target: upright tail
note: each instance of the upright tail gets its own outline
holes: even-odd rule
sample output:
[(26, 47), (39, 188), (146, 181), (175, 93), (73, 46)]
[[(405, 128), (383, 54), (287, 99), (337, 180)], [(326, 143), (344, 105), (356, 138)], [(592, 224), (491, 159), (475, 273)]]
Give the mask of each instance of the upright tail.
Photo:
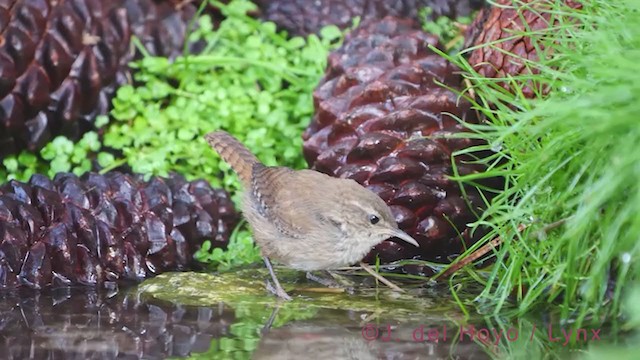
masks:
[(205, 135), (205, 138), (211, 147), (216, 150), (223, 160), (229, 164), (238, 175), (244, 186), (249, 186), (251, 183), (252, 171), (254, 164), (261, 162), (259, 160), (254, 154), (235, 138), (225, 131), (216, 131)]

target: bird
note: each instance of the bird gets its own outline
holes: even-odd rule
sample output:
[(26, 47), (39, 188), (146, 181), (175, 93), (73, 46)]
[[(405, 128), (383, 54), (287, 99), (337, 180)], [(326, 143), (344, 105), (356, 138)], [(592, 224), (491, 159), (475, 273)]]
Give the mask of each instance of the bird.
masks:
[(377, 245), (390, 238), (396, 238), (418, 247), (418, 242), (399, 228), (390, 208), (377, 194), (351, 179), (336, 178), (312, 169), (295, 170), (284, 166), (266, 166), (245, 146), (226, 131), (218, 130), (204, 135), (205, 140), (236, 173), (242, 185), (241, 211), (250, 228), (255, 242), (260, 249), (261, 255), (273, 281), (274, 287), (267, 281), (267, 288), (279, 298), (292, 300), (281, 285), (273, 269), (271, 259), (291, 269), (304, 271), (331, 270), (352, 265), (360, 261)]

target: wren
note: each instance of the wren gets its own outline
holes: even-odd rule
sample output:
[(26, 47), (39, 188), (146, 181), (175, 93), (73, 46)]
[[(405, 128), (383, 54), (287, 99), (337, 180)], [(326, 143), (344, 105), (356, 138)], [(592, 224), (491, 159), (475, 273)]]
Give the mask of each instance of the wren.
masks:
[(275, 285), (272, 291), (279, 297), (290, 300), (290, 296), (285, 292), (277, 278), (270, 261), (272, 259), (290, 268), (303, 271), (330, 270), (351, 265), (360, 261), (377, 245), (385, 240), (395, 237), (416, 246), (420, 246), (411, 236), (400, 230), (389, 207), (378, 195), (353, 180), (337, 178), (309, 169), (297, 170), (279, 166), (266, 166), (239, 141), (223, 130), (206, 134), (205, 139), (232, 168), (237, 174), (244, 188), (241, 207)]

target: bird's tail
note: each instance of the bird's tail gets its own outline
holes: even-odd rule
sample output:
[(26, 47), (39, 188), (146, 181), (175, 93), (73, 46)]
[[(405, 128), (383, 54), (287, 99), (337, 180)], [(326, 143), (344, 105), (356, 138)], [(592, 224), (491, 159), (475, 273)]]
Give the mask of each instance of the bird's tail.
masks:
[(221, 156), (223, 160), (229, 164), (238, 175), (243, 184), (247, 186), (251, 184), (252, 171), (253, 167), (256, 163), (260, 164), (259, 160), (254, 154), (235, 138), (228, 133), (220, 130), (205, 135), (205, 138), (211, 147)]

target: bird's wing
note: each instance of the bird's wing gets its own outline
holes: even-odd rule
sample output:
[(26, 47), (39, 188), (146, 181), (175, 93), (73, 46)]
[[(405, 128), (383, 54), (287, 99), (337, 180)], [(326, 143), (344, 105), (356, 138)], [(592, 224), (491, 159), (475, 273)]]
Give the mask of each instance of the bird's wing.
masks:
[(268, 167), (261, 165), (256, 165), (253, 170), (252, 185), (252, 194), (255, 201), (257, 211), (275, 225), (282, 234), (294, 238), (306, 236), (313, 230), (313, 226), (323, 214), (318, 212), (317, 196), (323, 195), (313, 193), (314, 183), (316, 179), (310, 178), (301, 179), (298, 172), (285, 167)]

